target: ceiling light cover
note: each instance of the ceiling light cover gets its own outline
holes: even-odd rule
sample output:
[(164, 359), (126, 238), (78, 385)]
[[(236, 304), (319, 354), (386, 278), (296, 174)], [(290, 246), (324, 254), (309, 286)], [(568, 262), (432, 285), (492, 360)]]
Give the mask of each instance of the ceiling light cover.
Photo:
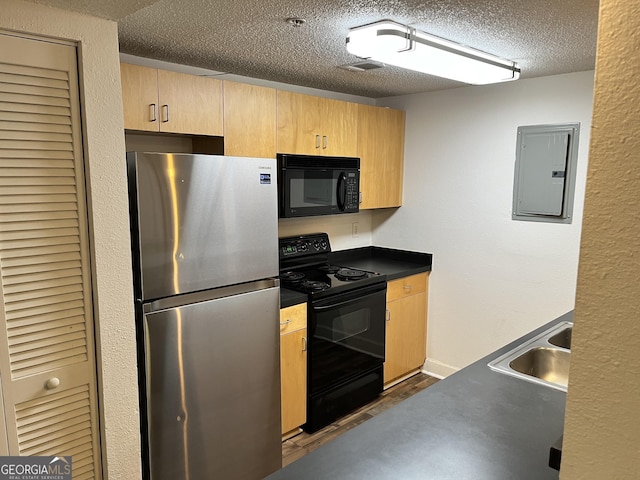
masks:
[(347, 37), (347, 50), (358, 57), (376, 60), (391, 65), (471, 84), (480, 85), (515, 80), (519, 78), (520, 70), (515, 62), (503, 59), (414, 29), (395, 22), (385, 20), (368, 25), (351, 29)]

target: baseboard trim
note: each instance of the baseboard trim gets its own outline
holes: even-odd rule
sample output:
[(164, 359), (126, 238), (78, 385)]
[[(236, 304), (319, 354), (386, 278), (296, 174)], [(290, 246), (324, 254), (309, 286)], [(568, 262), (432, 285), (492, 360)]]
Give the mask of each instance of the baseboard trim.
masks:
[(436, 361), (437, 360), (427, 359), (425, 362), (421, 371), (426, 374), (437, 378), (441, 379), (445, 378), (450, 375), (457, 372), (459, 369), (444, 363)]

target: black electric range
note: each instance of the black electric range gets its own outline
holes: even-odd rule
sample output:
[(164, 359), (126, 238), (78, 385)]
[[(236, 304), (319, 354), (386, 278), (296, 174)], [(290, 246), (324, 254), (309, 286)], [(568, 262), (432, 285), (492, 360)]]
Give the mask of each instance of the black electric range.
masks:
[(317, 299), (370, 285), (386, 283), (386, 276), (379, 273), (355, 269), (329, 263), (328, 254), (332, 251), (327, 233), (318, 233), (299, 236), (280, 238), (279, 243), (280, 273), (279, 277), (282, 286), (299, 292), (306, 293), (313, 299)]
[(314, 432), (353, 410), (376, 398), (382, 390), (385, 341), (386, 275), (331, 264), (328, 258), (331, 247), (326, 233), (280, 238), (280, 274), (281, 286), (307, 294), (307, 336), (307, 421), (303, 428), (308, 432)]

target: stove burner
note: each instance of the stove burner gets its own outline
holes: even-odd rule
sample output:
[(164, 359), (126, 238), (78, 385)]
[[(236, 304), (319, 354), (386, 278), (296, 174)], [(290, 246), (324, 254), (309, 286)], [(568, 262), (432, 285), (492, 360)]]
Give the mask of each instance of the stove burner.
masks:
[(342, 268), (334, 265), (324, 265), (319, 267), (318, 268), (319, 271), (331, 274), (335, 273), (341, 269)]
[(357, 280), (366, 277), (367, 273), (363, 271), (346, 268), (341, 268), (335, 273), (335, 277), (341, 280)]
[(280, 274), (280, 277), (283, 282), (292, 283), (297, 283), (304, 279), (305, 278), (305, 274), (301, 272), (297, 272), (289, 271)]
[(301, 283), (300, 287), (307, 291), (321, 291), (330, 288), (330, 285), (324, 282), (308, 280)]

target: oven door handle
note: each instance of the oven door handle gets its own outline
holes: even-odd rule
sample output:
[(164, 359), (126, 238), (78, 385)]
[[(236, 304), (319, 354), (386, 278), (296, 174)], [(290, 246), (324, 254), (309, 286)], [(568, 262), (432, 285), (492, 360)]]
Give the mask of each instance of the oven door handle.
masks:
[(355, 301), (359, 301), (363, 298), (361, 297), (357, 298), (355, 298), (341, 302), (332, 304), (327, 306), (320, 306), (322, 307), (315, 306), (312, 308), (316, 311), (323, 311), (328, 310), (339, 307), (344, 306), (348, 304), (354, 303)]
[(332, 299), (325, 298), (316, 302), (312, 302), (312, 309), (319, 312), (340, 307), (357, 302), (359, 302), (369, 297), (386, 291), (386, 283), (379, 285), (371, 286), (371, 287), (349, 292), (345, 294), (337, 296)]

